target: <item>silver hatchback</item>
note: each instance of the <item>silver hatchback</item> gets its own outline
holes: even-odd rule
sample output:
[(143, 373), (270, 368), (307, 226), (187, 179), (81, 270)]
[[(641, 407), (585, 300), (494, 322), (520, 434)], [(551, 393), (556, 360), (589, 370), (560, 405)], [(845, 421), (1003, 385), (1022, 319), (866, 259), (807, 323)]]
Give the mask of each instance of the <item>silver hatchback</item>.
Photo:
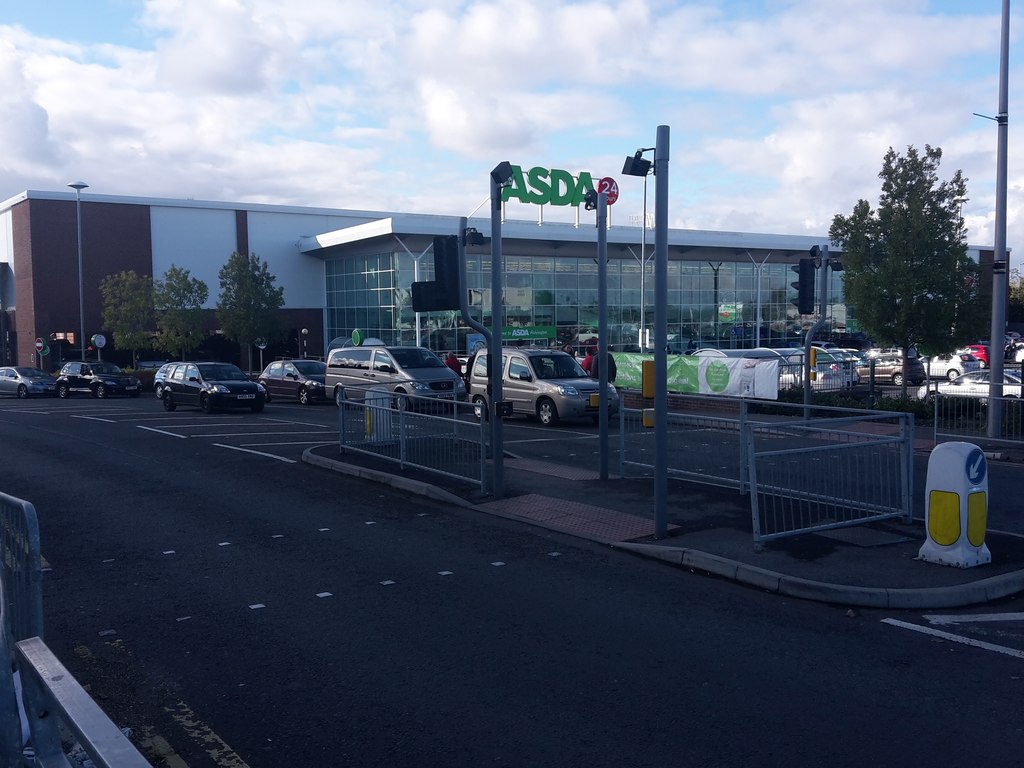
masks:
[[(511, 404), (511, 414), (533, 416), (546, 426), (554, 425), (562, 418), (591, 418), (596, 422), (599, 416), (599, 381), (588, 376), (575, 358), (560, 350), (524, 348), (504, 348), (502, 352), (502, 380), (503, 400)], [(482, 351), (473, 359), (467, 377), (469, 392), (477, 418), (485, 418), (489, 410), (487, 390), (488, 378), (488, 354)], [(607, 395), (610, 415), (617, 413), (619, 408), (619, 396), (614, 386), (609, 383)]]

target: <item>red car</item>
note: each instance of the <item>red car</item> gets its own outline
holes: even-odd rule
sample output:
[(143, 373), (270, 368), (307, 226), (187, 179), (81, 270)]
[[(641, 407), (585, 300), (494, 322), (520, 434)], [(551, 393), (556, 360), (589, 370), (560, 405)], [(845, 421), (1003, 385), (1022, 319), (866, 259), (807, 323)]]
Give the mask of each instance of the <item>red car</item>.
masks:
[(970, 344), (964, 349), (978, 359), (981, 363), (983, 368), (987, 368), (990, 367), (989, 360), (989, 353), (988, 346), (980, 344)]

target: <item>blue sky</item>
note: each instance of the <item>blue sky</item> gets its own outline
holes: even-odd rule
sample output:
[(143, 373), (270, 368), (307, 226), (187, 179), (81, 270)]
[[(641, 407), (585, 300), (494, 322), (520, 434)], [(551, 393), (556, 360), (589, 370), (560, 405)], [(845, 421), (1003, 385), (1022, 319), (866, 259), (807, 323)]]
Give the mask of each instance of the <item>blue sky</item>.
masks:
[[(963, 210), (973, 245), (993, 242), (997, 127), (976, 115), (997, 112), (1001, 1), (993, 0), (751, 0), (740, 2), (497, 0), (492, 2), (329, 0), (41, 0), (11, 5), (0, 18), (0, 136), (4, 140), (0, 200), (26, 189), (63, 190), (69, 180), (87, 180), (90, 193), (202, 199), (463, 215), (475, 209), (487, 194), (487, 172), (500, 161), (618, 177), (622, 194), (609, 213), (612, 226), (638, 225), (642, 211), (642, 181), (621, 176), (623, 156), (653, 144), (658, 124), (671, 128), (669, 225), (695, 229), (825, 235), (835, 213), (849, 214), (858, 198), (877, 203), (882, 158), (888, 148), (942, 147), (941, 179), (963, 170), (970, 192)], [(1015, 151), (1014, 117), (1021, 92), (1016, 17), (1011, 20), (1008, 247), (1024, 248), (1024, 155)], [(510, 204), (509, 217), (536, 220), (536, 209)], [(544, 220), (573, 220), (567, 209), (547, 207)]]

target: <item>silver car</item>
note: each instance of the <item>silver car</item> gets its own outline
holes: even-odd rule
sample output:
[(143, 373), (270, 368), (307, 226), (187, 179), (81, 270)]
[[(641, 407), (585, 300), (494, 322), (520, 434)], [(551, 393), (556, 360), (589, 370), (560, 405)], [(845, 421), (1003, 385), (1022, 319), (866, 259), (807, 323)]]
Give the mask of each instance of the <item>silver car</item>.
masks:
[[(545, 426), (555, 425), (562, 418), (591, 418), (596, 422), (599, 416), (598, 398), (600, 381), (590, 377), (572, 356), (557, 349), (504, 348), (502, 352), (502, 380), (503, 400), (511, 405), (511, 415), (535, 416)], [(477, 418), (485, 418), (489, 410), (487, 389), (488, 379), (488, 354), (482, 351), (472, 360), (472, 367), (467, 376), (469, 392)], [(609, 383), (607, 395), (610, 415), (617, 413), (619, 408), (619, 396), (614, 386)]]
[(344, 399), (362, 401), (368, 391), (386, 392), (392, 395), (392, 407), (425, 410), (441, 407), (446, 403), (466, 400), (464, 380), (431, 350), (423, 347), (404, 346), (362, 345), (331, 350), (326, 364), (325, 383), (327, 394), (340, 405)]
[(23, 399), (35, 395), (54, 395), (56, 390), (56, 379), (50, 374), (40, 369), (33, 367), (6, 367), (0, 369), (0, 394), (13, 395)]

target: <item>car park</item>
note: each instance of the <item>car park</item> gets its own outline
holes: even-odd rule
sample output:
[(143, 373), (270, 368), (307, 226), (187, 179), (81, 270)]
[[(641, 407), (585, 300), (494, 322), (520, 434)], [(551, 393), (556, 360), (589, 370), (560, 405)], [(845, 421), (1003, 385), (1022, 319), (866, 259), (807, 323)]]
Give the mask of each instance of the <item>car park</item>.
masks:
[(61, 398), (69, 398), (73, 393), (83, 392), (97, 398), (105, 398), (111, 395), (120, 394), (137, 397), (141, 394), (142, 386), (138, 378), (125, 372), (117, 365), (109, 362), (97, 361), (95, 362), (70, 362), (65, 364), (58, 375), (55, 384), (57, 395)]
[(266, 401), (270, 402), (275, 397), (293, 400), (297, 400), (300, 404), (307, 405), (313, 402), (326, 400), (325, 377), (326, 365), (323, 361), (307, 359), (287, 359), (271, 362), (258, 377), (258, 381), (266, 390)]
[(253, 381), (234, 364), (219, 362), (176, 363), (165, 380), (161, 397), (165, 410), (173, 411), (180, 405), (197, 407), (207, 413), (217, 410), (233, 408), (246, 408), (254, 412), (263, 411), (265, 403), (265, 387)]
[(407, 346), (361, 345), (331, 350), (326, 363), (325, 382), (327, 392), (340, 405), (344, 399), (362, 401), (370, 390), (387, 392), (393, 395), (392, 405), (397, 408), (411, 407), (415, 409), (428, 410), (446, 402), (466, 400), (466, 390), (462, 377), (446, 365), (436, 353), (424, 347)]
[(0, 369), (0, 394), (11, 395), (21, 398), (27, 398), (34, 395), (54, 395), (56, 391), (56, 380), (54, 376), (38, 368), (32, 367), (5, 367)]
[[(552, 426), (562, 419), (577, 418), (590, 418), (597, 422), (599, 416), (598, 399), (600, 382), (588, 376), (577, 360), (561, 350), (538, 348), (503, 348), (501, 365), (503, 400), (510, 404), (511, 414), (535, 417), (545, 426)], [(477, 418), (486, 418), (491, 409), (488, 390), (488, 352), (480, 352), (475, 357), (467, 377), (469, 393)], [(619, 407), (619, 394), (610, 382), (607, 391), (609, 415), (617, 414)]]
[[(968, 373), (949, 381), (938, 381), (931, 387), (921, 387), (918, 392), (918, 397), (922, 399), (933, 397), (936, 392), (949, 396), (960, 396), (978, 398), (985, 402), (990, 393), (991, 370), (986, 368)], [(1003, 397), (1021, 397), (1021, 389), (1022, 381), (1020, 373), (1016, 371), (1005, 370), (1003, 376)]]
[(980, 361), (982, 369), (990, 367), (989, 348), (986, 344), (971, 344), (958, 351), (971, 354)]
[(962, 352), (935, 355), (922, 358), (922, 362), (930, 378), (945, 378), (951, 381), (956, 378), (972, 371), (980, 370), (982, 366), (979, 360), (969, 353)]
[(905, 375), (908, 382), (916, 386), (922, 384), (926, 378), (926, 372), (920, 358), (904, 358), (900, 356), (886, 354), (865, 360), (857, 365), (856, 369), (861, 381), (869, 382), (873, 367), (875, 383), (890, 383), (896, 386), (902, 386)]

